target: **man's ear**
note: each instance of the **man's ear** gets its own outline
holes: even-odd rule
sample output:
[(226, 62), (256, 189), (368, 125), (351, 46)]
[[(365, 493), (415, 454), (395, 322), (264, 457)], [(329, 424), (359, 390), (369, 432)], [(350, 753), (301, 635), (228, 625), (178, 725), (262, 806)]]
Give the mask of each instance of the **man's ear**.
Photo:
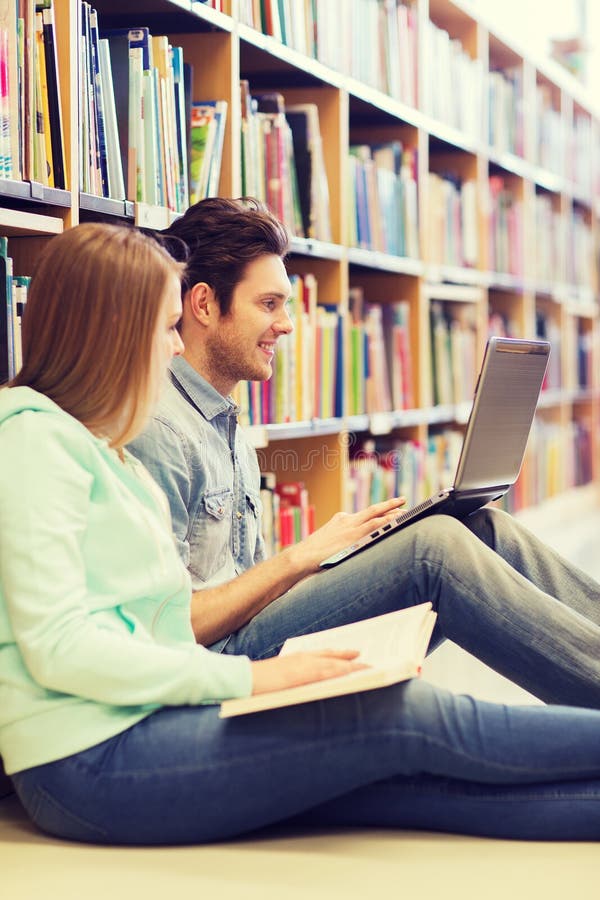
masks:
[(218, 318), (219, 308), (213, 290), (206, 282), (200, 282), (193, 285), (188, 292), (187, 297), (190, 310), (195, 321), (205, 326), (211, 323), (216, 315)]

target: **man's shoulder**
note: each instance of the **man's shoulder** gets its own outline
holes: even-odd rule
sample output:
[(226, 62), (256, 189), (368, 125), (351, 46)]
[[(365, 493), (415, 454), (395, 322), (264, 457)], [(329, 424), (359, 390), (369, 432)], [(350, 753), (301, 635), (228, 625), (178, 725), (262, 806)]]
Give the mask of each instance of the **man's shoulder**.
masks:
[(204, 417), (177, 386), (169, 379), (162, 390), (160, 399), (153, 413), (149, 426), (161, 430), (165, 428), (184, 435), (189, 433), (190, 423), (195, 429), (201, 429), (203, 425), (209, 427)]

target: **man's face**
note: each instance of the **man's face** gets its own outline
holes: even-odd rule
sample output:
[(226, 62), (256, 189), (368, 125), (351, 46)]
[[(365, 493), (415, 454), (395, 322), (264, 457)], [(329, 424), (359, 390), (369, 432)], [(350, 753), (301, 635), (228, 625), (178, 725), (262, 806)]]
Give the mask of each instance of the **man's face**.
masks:
[(282, 261), (277, 255), (263, 255), (248, 265), (243, 279), (235, 288), (230, 309), (226, 315), (219, 317), (212, 328), (206, 347), (209, 370), (206, 374), (217, 389), (224, 394), (229, 393), (238, 382), (244, 380), (264, 381), (272, 376), (272, 364), (278, 338), (292, 331), (293, 327), (286, 306), (292, 289)]

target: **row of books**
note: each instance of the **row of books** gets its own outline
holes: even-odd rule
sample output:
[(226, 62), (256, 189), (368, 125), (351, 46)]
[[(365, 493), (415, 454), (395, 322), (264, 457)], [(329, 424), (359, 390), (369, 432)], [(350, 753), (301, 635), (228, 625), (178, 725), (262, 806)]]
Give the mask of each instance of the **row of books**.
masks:
[[(357, 511), (370, 504), (395, 496), (405, 496), (410, 507), (451, 483), (462, 447), (463, 433), (457, 429), (443, 429), (429, 435), (425, 441), (406, 440), (396, 437), (368, 438), (354, 445), (350, 461), (350, 501), (352, 510)], [(535, 505), (556, 494), (592, 481), (592, 440), (591, 423), (580, 417), (564, 426), (537, 416), (534, 422), (526, 451), (526, 462), (518, 479), (499, 504), (512, 512)]]
[(574, 487), (590, 483), (593, 477), (592, 436), (592, 424), (581, 417), (563, 425), (536, 415), (532, 428), (526, 453), (525, 463), (518, 480), (505, 497), (502, 505), (512, 512), (538, 504), (555, 495)]
[(593, 387), (593, 366), (594, 332), (590, 321), (568, 315), (563, 323), (563, 355), (562, 362), (564, 386), (568, 389), (576, 389), (585, 390)]
[[(459, 38), (427, 18), (424, 24), (422, 37), (418, 32), (417, 4), (408, 0), (341, 0), (318, 3), (313, 0), (239, 0), (239, 17), (241, 22), (257, 29), (296, 50), (412, 106), (419, 105), (423, 112), (463, 133), (470, 140), (487, 144), (497, 150), (523, 156), (525, 151), (525, 96), (522, 65), (505, 65), (491, 53), (488, 72), (481, 58), (471, 56)], [(575, 111), (571, 122), (566, 122), (560, 110), (560, 92), (539, 78), (533, 103), (535, 144), (532, 149), (533, 160), (542, 167), (569, 179), (585, 193), (591, 186), (592, 145), (591, 120), (588, 115)], [(418, 46), (427, 65), (418, 67)]]
[(6, 237), (0, 237), (0, 385), (14, 377), (21, 367), (22, 361), (21, 332), (21, 322), (27, 299), (30, 277), (17, 275), (13, 271), (13, 260), (8, 254), (8, 242)]
[(325, 167), (318, 108), (314, 103), (286, 104), (283, 95), (279, 92), (251, 95), (249, 82), (244, 79), (241, 83), (242, 110), (241, 163), (243, 195), (256, 197), (266, 203), (293, 235), (325, 241), (331, 241), (328, 182)]
[(566, 139), (565, 122), (560, 110), (556, 105), (560, 101), (552, 87), (547, 83), (543, 82), (536, 85), (535, 104), (536, 137), (535, 154), (535, 162), (541, 167), (555, 173), (562, 173), (564, 168), (565, 145)]
[(598, 261), (593, 232), (585, 212), (577, 208), (573, 208), (566, 222), (565, 258), (565, 279), (567, 283), (597, 290), (598, 284)]
[(262, 511), (262, 532), (267, 556), (273, 556), (282, 549), (308, 537), (315, 529), (315, 506), (310, 502), (308, 492), (303, 482), (278, 482), (274, 472), (262, 472), (260, 492)]
[(457, 404), (471, 400), (478, 371), (476, 315), (476, 309), (473, 304), (439, 301), (430, 302), (430, 352), (432, 393), (431, 400), (433, 405)]
[(66, 188), (65, 158), (53, 5), (51, 0), (11, 0), (0, 5), (0, 178), (33, 180), (49, 187)]
[(424, 30), (423, 54), (427, 64), (424, 68), (423, 88), (421, 106), (423, 112), (459, 131), (468, 139), (482, 144), (485, 140), (485, 105), (484, 101), (485, 85), (484, 68), (481, 59), (470, 57), (459, 40), (451, 37), (447, 31), (438, 27), (431, 21), (427, 21)]
[(543, 383), (542, 390), (556, 390), (561, 388), (563, 384), (562, 369), (562, 344), (563, 336), (560, 322), (557, 317), (555, 311), (545, 306), (538, 305), (535, 315), (536, 337), (549, 341), (552, 348), (548, 362), (545, 378)]
[(524, 245), (523, 210), (521, 200), (508, 185), (504, 177), (500, 175), (489, 175), (489, 186), (490, 202), (488, 218), (488, 268), (493, 271), (522, 277), (524, 270)]
[(371, 146), (364, 144), (351, 146), (349, 160), (349, 191), (348, 242), (350, 246), (377, 251), (397, 256), (419, 258), (417, 183), (417, 151), (403, 146), (399, 140)]
[(318, 303), (316, 278), (310, 273), (304, 276), (291, 275), (292, 292), (287, 311), (294, 327), (292, 332), (279, 338), (273, 365), (273, 376), (266, 382), (242, 382), (236, 393), (236, 400), (240, 408), (240, 423), (250, 425), (307, 421), (316, 418), (323, 419), (341, 416), (344, 387), (343, 325), (341, 312), (338, 306)]
[(465, 267), (477, 267), (479, 251), (478, 222), (478, 207), (476, 182), (472, 179), (462, 180), (457, 176), (450, 174), (440, 175), (429, 171), (427, 176), (425, 214), (426, 219), (425, 230), (427, 244), (426, 253), (427, 261), (435, 264)]
[(271, 377), (268, 381), (242, 383), (236, 392), (236, 401), (240, 408), (240, 423), (250, 425), (283, 423), (413, 408), (415, 404), (410, 328), (410, 305), (408, 300), (377, 304), (365, 302), (363, 289), (356, 286), (350, 289), (347, 346), (344, 352), (346, 323), (339, 307), (317, 303), (317, 282), (313, 274), (302, 276), (291, 274), (292, 292), (288, 310), (294, 328), (292, 332), (279, 338)]
[(80, 183), (83, 191), (96, 196), (131, 200), (168, 208), (182, 213), (190, 204), (189, 164), (191, 135), (191, 72), (184, 65), (182, 48), (171, 45), (166, 35), (152, 35), (147, 27), (112, 29), (104, 32), (97, 13), (86, 0), (81, 1), (82, 32), (80, 41), (81, 83), (79, 115), (81, 131), (80, 150)]
[(342, 5), (333, 2), (318, 3), (313, 0), (239, 0), (239, 16), (241, 22), (272, 36), (283, 44), (374, 87), (407, 104), (415, 106), (417, 101), (417, 12), (415, 4), (406, 0), (344, 0)]
[(488, 144), (499, 152), (506, 152), (522, 156), (524, 155), (524, 121), (523, 98), (523, 71), (521, 67), (516, 66), (487, 73), (488, 118)]
[(357, 511), (372, 503), (378, 502), (394, 496), (405, 496), (409, 506), (415, 504), (451, 483), (462, 444), (462, 431), (455, 429), (443, 429), (429, 435), (425, 441), (405, 440), (397, 437), (367, 438), (353, 445), (350, 460), (350, 506), (353, 511)]
[(363, 288), (357, 286), (350, 289), (349, 306), (350, 330), (346, 379), (347, 415), (368, 414), (413, 408), (415, 404), (410, 327), (410, 303), (406, 300), (392, 301), (385, 303), (365, 303)]

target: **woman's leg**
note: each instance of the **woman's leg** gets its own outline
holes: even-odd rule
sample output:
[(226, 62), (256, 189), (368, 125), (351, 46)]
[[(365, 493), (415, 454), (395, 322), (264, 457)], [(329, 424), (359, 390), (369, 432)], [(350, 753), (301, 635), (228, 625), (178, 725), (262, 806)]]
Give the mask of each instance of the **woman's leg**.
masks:
[(398, 532), (338, 566), (306, 579), (268, 606), (229, 639), (225, 652), (246, 654), (255, 659), (274, 655), (287, 637), (341, 625), (430, 600), (438, 616), (431, 644), (432, 649), (446, 637), (546, 702), (600, 708), (600, 586), (561, 559), (503, 513), (487, 511), (469, 518), (469, 527), (446, 515), (433, 515)]
[[(600, 712), (556, 707), (504, 707), (450, 694), (417, 679), (390, 688), (231, 719), (219, 719), (216, 707), (163, 709), (116, 738), (73, 757), (15, 775), (15, 786), (30, 814), (40, 827), (62, 837), (104, 843), (186, 843), (225, 839), (299, 814), (362, 788), (365, 822), (402, 827), (407, 824), (406, 780), (425, 775), (469, 782), (466, 790), (456, 781), (452, 798), (453, 830), (489, 834), (492, 815), (499, 820), (512, 808), (515, 786), (524, 785), (531, 807), (529, 818), (531, 837), (600, 838)], [(555, 816), (548, 834), (545, 816), (535, 810), (539, 784), (541, 810), (558, 791), (561, 816)], [(423, 801), (420, 821), (409, 820), (411, 827), (443, 827), (438, 813)], [(462, 816), (461, 791), (471, 797)], [(480, 791), (486, 799), (485, 805), (476, 803)], [(512, 819), (516, 837), (523, 834)]]

